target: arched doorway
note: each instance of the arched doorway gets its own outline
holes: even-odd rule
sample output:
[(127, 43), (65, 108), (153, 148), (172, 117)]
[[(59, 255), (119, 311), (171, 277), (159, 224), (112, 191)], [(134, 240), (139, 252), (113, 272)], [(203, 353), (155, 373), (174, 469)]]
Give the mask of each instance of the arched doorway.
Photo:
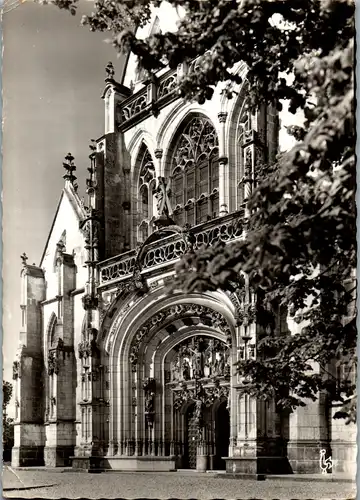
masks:
[(214, 469), (219, 470), (226, 470), (226, 461), (221, 457), (227, 457), (228, 453), (230, 436), (230, 416), (229, 411), (227, 405), (227, 400), (220, 401), (220, 403), (215, 414), (215, 441), (216, 451), (214, 463)]
[(185, 430), (184, 434), (185, 440), (183, 448), (183, 457), (182, 464), (183, 468), (195, 469), (197, 464), (197, 456), (200, 450), (201, 454), (205, 453), (208, 457), (207, 468), (213, 470), (223, 470), (227, 467), (223, 457), (228, 456), (228, 451), (230, 435), (230, 418), (227, 406), (227, 399), (223, 398), (221, 400), (217, 400), (209, 406), (203, 406), (201, 420), (199, 424), (199, 416), (197, 412), (196, 402), (192, 402), (188, 405), (184, 416)]
[(197, 446), (199, 437), (197, 427), (195, 411), (195, 403), (192, 403), (187, 409), (185, 418), (186, 420), (185, 441), (184, 446), (184, 453), (183, 462), (184, 468), (194, 469), (196, 468)]
[[(142, 464), (148, 456), (150, 462), (154, 456), (162, 460), (161, 467), (171, 470), (198, 466), (208, 460), (207, 468), (212, 468), (215, 443), (214, 402), (227, 398), (230, 390), (231, 368), (235, 355), (232, 349), (233, 330), (230, 321), (225, 314), (200, 303), (195, 296), (193, 302), (166, 303), (154, 316), (147, 311), (143, 315), (146, 321), (136, 316), (136, 330), (136, 336), (130, 336), (130, 321), (133, 315), (125, 322), (129, 336), (128, 343), (126, 331), (105, 343), (106, 352), (113, 352), (109, 372), (117, 375), (111, 377), (110, 391), (113, 396), (110, 400), (109, 437), (109, 457), (123, 456), (132, 457), (135, 467), (139, 456)], [(205, 456), (200, 451), (194, 435), (190, 433), (193, 451), (189, 452), (188, 426), (200, 398), (205, 413), (209, 410), (212, 415), (209, 421), (212, 434), (207, 441), (209, 448)], [(116, 329), (121, 324), (116, 321)], [(116, 397), (120, 390), (121, 398)], [(128, 359), (128, 366), (123, 360)]]
[(229, 414), (226, 408), (228, 399), (230, 376), (229, 358), (230, 354), (229, 346), (224, 342), (209, 335), (203, 334), (188, 337), (174, 347), (169, 356), (170, 379), (167, 385), (167, 389), (171, 394), (173, 410), (174, 450), (176, 456), (181, 467), (195, 469), (197, 465), (197, 456), (202, 455), (202, 462), (207, 462), (206, 469), (224, 468), (225, 463), (220, 457), (227, 456), (229, 443)]

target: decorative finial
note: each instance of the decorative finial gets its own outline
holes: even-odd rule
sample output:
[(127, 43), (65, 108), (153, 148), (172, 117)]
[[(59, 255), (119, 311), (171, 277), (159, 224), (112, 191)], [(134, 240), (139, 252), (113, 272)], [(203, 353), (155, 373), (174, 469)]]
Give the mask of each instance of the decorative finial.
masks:
[(23, 266), (26, 266), (27, 264), (28, 257), (27, 256), (25, 252), (19, 257), (21, 257)]
[(74, 182), (77, 178), (73, 173), (76, 169), (76, 167), (74, 163), (74, 157), (70, 154), (72, 153), (68, 153), (68, 154), (65, 158), (65, 162), (63, 162), (63, 166), (66, 171), (66, 172), (63, 177), (66, 181), (69, 181), (72, 185)]
[(107, 76), (107, 79), (113, 79), (115, 74), (115, 71), (112, 62), (109, 62), (105, 68)]
[(89, 148), (91, 152), (92, 153), (96, 152), (97, 147), (96, 145), (96, 141), (93, 139), (91, 139), (90, 143)]

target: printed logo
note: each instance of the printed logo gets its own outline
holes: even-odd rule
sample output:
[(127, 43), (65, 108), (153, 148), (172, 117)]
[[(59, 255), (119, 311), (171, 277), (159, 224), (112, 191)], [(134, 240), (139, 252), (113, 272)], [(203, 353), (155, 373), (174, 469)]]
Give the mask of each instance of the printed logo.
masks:
[(326, 474), (332, 470), (334, 463), (331, 456), (327, 458), (326, 457), (326, 451), (327, 450), (323, 449), (321, 450), (320, 451), (320, 459), (319, 459), (321, 471), (322, 471), (322, 474)]

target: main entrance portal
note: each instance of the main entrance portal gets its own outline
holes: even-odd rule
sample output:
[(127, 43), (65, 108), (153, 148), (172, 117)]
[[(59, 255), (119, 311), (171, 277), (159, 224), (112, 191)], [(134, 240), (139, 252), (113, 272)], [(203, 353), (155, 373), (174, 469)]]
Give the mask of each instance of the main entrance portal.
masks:
[(184, 449), (183, 464), (184, 468), (196, 469), (197, 463), (197, 455), (200, 453), (207, 456), (207, 468), (214, 470), (222, 470), (226, 468), (224, 457), (228, 456), (228, 452), (230, 433), (230, 422), (229, 413), (227, 407), (227, 400), (217, 401), (210, 407), (205, 409), (204, 416), (203, 427), (199, 431), (196, 413), (196, 403), (191, 404), (186, 413), (186, 429), (185, 436), (186, 436)]
[(202, 335), (189, 338), (174, 349), (170, 366), (171, 379), (167, 386), (171, 393), (173, 409), (173, 424), (175, 453), (178, 457), (180, 467), (193, 469), (197, 468), (218, 470), (225, 468), (225, 461), (221, 458), (228, 455), (230, 431), (230, 422), (228, 406), (230, 370), (229, 365), (229, 348), (223, 341)]

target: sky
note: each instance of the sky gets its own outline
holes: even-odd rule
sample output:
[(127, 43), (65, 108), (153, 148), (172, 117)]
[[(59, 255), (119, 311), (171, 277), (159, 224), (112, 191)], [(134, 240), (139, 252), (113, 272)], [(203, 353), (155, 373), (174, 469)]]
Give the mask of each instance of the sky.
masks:
[(80, 196), (84, 191), (90, 140), (102, 136), (104, 132), (104, 109), (101, 94), (104, 87), (105, 66), (111, 59), (115, 68), (120, 66), (114, 48), (105, 42), (107, 34), (90, 32), (88, 28), (80, 26), (81, 12), (91, 12), (92, 2), (80, 0), (80, 13), (74, 17), (52, 5), (44, 6), (28, 1), (3, 15), (3, 64), (2, 73), (3, 95), (3, 321), (3, 357), (4, 379), (12, 381), (12, 365), (18, 344), (20, 321), (20, 287), (21, 253), (26, 252), (30, 263), (39, 264), (63, 185), (63, 176), (62, 160), (70, 151), (75, 158)]

